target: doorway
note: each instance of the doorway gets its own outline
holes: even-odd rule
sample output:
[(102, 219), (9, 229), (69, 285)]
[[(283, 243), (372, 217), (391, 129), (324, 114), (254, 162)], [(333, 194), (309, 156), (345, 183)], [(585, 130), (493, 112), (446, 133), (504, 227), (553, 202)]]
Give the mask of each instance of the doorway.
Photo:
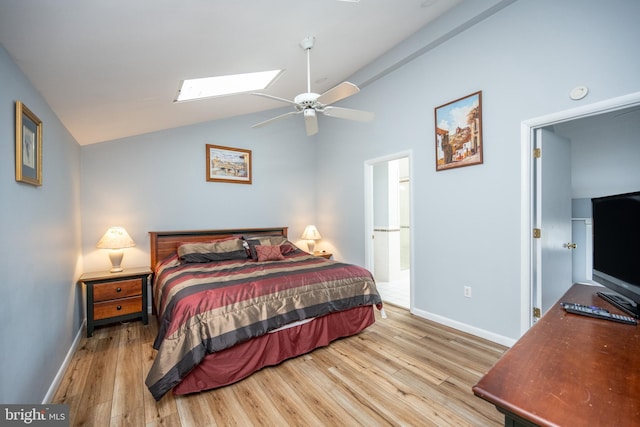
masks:
[[(543, 128), (551, 129), (556, 125), (565, 126), (570, 123), (587, 118), (596, 118), (607, 114), (637, 109), (640, 104), (640, 92), (628, 95), (529, 120), (522, 123), (521, 129), (523, 147), (522, 156), (522, 217), (521, 225), (523, 246), (522, 251), (521, 304), (521, 333), (526, 332), (536, 320), (535, 309), (543, 306), (542, 301), (545, 294), (563, 293), (561, 288), (567, 284), (561, 284), (559, 288), (550, 287), (552, 282), (544, 281), (545, 270), (548, 266), (545, 260), (553, 257), (552, 251), (567, 252), (566, 244), (571, 244), (573, 237), (566, 240), (559, 239), (552, 248), (544, 248), (540, 238), (534, 237), (534, 229), (546, 226), (541, 218), (539, 201), (545, 199), (544, 186), (540, 183), (543, 173), (536, 174), (537, 160), (534, 155), (538, 137), (539, 139)], [(570, 218), (560, 226), (571, 234), (572, 223)], [(556, 167), (571, 168), (571, 165), (561, 164)], [(541, 234), (544, 235), (545, 229), (541, 228)], [(547, 202), (554, 203), (551, 198)]]
[(411, 278), (412, 241), (411, 214), (411, 160), (410, 153), (398, 153), (394, 155), (367, 161), (365, 165), (366, 211), (365, 225), (366, 229), (366, 240), (365, 247), (367, 267), (373, 274), (379, 291), (384, 301), (407, 309), (411, 308), (412, 283)]

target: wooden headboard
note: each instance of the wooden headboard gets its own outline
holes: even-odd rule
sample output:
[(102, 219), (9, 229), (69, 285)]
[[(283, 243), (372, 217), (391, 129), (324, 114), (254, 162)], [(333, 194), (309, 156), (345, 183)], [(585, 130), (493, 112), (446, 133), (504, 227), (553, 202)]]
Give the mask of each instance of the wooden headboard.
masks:
[(254, 228), (232, 229), (210, 230), (172, 231), (150, 231), (150, 266), (154, 270), (157, 263), (170, 255), (176, 253), (178, 245), (185, 242), (206, 242), (234, 236), (246, 235), (281, 236), (287, 237), (288, 227), (278, 227), (274, 228)]

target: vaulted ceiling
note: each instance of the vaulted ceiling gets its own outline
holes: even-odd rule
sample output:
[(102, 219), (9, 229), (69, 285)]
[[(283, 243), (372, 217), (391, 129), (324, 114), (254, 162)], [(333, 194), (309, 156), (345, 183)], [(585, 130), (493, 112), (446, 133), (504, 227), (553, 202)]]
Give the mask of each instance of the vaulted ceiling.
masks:
[(312, 92), (321, 93), (348, 78), (418, 30), (464, 0), (118, 0), (98, 1), (76, 0), (3, 0), (0, 4), (0, 42), (79, 143), (83, 145), (169, 128), (283, 107), (276, 101), (246, 94), (182, 103), (173, 103), (182, 79), (277, 69), (285, 69), (284, 74), (264, 92), (289, 99), (306, 90), (306, 56), (299, 44), (304, 37), (315, 36), (316, 42), (311, 54)]

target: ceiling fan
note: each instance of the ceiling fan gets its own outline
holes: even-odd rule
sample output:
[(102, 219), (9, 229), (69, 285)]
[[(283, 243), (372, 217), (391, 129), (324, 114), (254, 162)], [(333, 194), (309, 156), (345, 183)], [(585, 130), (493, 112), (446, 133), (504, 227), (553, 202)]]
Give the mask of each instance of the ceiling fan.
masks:
[(310, 75), (310, 51), (314, 44), (315, 38), (311, 36), (301, 40), (300, 46), (306, 51), (307, 57), (307, 92), (299, 94), (292, 100), (282, 98), (262, 93), (253, 93), (253, 94), (293, 105), (295, 110), (253, 125), (253, 128), (261, 127), (294, 115), (302, 114), (304, 118), (307, 136), (315, 135), (318, 131), (317, 112), (330, 117), (366, 122), (374, 119), (374, 113), (364, 111), (331, 106), (331, 104), (358, 93), (359, 89), (356, 85), (349, 82), (343, 82), (332, 88), (320, 95), (315, 93), (311, 92)]

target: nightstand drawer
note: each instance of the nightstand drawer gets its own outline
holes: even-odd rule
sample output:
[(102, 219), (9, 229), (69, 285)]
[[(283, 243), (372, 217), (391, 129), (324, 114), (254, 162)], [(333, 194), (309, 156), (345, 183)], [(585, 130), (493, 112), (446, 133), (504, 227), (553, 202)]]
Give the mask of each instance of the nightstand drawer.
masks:
[(138, 296), (134, 297), (126, 298), (112, 301), (95, 303), (93, 306), (93, 320), (100, 320), (133, 313), (142, 312), (142, 296)]
[(148, 267), (133, 267), (120, 272), (103, 271), (83, 273), (77, 281), (86, 286), (87, 333), (87, 337), (91, 337), (96, 326), (106, 325), (110, 323), (128, 321), (140, 318), (144, 324), (148, 324), (148, 313), (147, 309), (148, 301), (147, 290), (152, 272)]
[(142, 295), (142, 279), (132, 279), (130, 280), (125, 280), (113, 282), (101, 283), (94, 284), (93, 288), (94, 298), (94, 302), (104, 301), (130, 297), (133, 296)]

